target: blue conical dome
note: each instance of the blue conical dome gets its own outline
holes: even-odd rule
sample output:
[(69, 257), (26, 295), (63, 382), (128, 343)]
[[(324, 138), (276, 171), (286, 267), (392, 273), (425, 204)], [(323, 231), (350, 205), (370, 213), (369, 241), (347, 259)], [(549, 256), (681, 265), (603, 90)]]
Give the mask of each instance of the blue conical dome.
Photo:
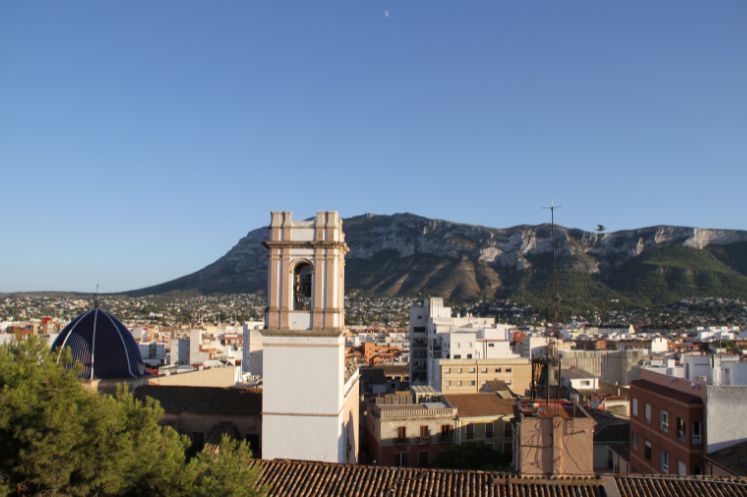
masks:
[(69, 347), (74, 360), (84, 366), (80, 378), (87, 379), (118, 379), (142, 376), (146, 374), (144, 364), (137, 344), (130, 332), (122, 323), (106, 311), (98, 308), (94, 308), (81, 314), (70, 322), (61, 332), (52, 345), (53, 350), (59, 351), (58, 360), (60, 360), (62, 348)]

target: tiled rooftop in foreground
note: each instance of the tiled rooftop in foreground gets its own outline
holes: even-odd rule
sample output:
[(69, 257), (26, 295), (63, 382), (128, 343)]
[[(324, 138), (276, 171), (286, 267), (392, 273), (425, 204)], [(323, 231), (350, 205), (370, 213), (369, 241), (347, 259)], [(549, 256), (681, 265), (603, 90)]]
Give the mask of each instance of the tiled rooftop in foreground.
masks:
[(477, 471), (384, 467), (281, 460), (265, 461), (256, 460), (262, 469), (261, 482), (267, 486), (269, 497), (470, 497), (671, 497), (747, 497), (747, 479), (736, 479), (703, 477), (627, 476), (581, 477), (523, 477), (511, 474)]

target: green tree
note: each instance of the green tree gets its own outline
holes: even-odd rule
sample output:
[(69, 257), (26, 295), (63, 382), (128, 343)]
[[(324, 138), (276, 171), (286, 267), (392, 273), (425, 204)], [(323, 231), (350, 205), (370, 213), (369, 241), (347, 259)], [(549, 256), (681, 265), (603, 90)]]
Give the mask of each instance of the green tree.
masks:
[(262, 489), (258, 488), (258, 466), (250, 465), (251, 453), (246, 443), (224, 440), (217, 454), (201, 454), (189, 461), (184, 455), (190, 441), (169, 428), (157, 424), (164, 411), (151, 398), (144, 404), (138, 401), (124, 388), (119, 389), (116, 396), (100, 395), (84, 387), (76, 378), (76, 371), (63, 369), (43, 342), (34, 338), (0, 347), (0, 497), (37, 495), (102, 496), (156, 495), (165, 497), (215, 495), (251, 497), (263, 495)]
[(192, 484), (183, 495), (189, 495), (193, 497), (211, 497), (227, 495), (239, 497), (252, 497), (257, 495), (255, 490), (257, 475), (257, 469), (251, 466), (252, 455), (246, 443), (233, 440), (224, 434), (218, 452), (201, 452), (188, 464), (188, 471), (191, 476), (189, 480)]

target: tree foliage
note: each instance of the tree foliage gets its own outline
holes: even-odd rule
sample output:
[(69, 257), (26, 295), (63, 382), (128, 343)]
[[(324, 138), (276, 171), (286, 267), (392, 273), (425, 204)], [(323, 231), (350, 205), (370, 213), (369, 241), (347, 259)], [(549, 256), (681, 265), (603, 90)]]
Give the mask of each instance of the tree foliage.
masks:
[(151, 398), (144, 404), (137, 400), (124, 388), (120, 388), (115, 396), (100, 395), (84, 387), (75, 377), (76, 372), (61, 368), (44, 343), (34, 338), (0, 347), (0, 497), (37, 495), (102, 496), (203, 496), (212, 495), (252, 497), (263, 494), (257, 485), (258, 467), (250, 464), (252, 455), (246, 443), (224, 439), (217, 454), (201, 454), (189, 460), (184, 456), (190, 440), (157, 423), (164, 411)]

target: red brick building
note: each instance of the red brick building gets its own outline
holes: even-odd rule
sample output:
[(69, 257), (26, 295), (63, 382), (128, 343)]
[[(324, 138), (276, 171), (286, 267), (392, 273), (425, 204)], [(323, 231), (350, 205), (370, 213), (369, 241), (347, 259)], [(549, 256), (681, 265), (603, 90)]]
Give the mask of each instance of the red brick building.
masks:
[(690, 382), (682, 381), (659, 374), (643, 371), (640, 379), (632, 381), (630, 389), (631, 404), (629, 452), (631, 473), (640, 473), (679, 474), (681, 475), (703, 473), (704, 437), (704, 390), (693, 387)]

